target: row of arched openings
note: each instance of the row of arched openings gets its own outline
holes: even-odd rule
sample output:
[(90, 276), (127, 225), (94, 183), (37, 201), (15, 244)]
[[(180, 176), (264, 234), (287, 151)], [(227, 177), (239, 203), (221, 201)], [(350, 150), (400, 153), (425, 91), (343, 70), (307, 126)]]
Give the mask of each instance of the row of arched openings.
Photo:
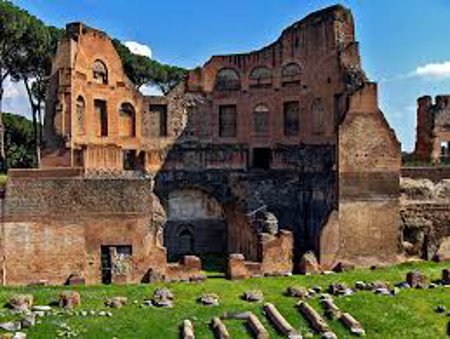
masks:
[[(216, 74), (216, 90), (239, 90), (241, 87), (241, 81), (239, 72), (233, 68), (223, 68)], [(250, 87), (269, 87), (272, 85), (273, 75), (273, 71), (269, 67), (263, 66), (258, 66), (251, 71), (249, 77), (250, 83)], [(284, 66), (281, 71), (281, 76), (282, 84), (284, 85), (292, 83), (300, 83), (301, 68), (298, 64), (293, 62)]]
[[(126, 102), (121, 104), (118, 111), (119, 115), (119, 135), (126, 137), (134, 137), (136, 134), (136, 113), (132, 104)], [(95, 118), (97, 121), (97, 136), (108, 136), (108, 115), (106, 102), (101, 100), (94, 100), (94, 108)], [(76, 115), (75, 124), (76, 122), (77, 135), (85, 135), (86, 131), (86, 103), (83, 97), (79, 95), (76, 101)]]

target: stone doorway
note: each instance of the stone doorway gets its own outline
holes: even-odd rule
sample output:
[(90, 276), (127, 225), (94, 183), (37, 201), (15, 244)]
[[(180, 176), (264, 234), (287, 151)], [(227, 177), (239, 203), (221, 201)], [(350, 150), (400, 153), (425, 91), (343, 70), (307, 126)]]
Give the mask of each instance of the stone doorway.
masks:
[(115, 246), (105, 245), (101, 247), (101, 266), (102, 282), (103, 284), (120, 283), (126, 283), (128, 279), (128, 276), (131, 271), (131, 266), (132, 246), (128, 245), (121, 245)]

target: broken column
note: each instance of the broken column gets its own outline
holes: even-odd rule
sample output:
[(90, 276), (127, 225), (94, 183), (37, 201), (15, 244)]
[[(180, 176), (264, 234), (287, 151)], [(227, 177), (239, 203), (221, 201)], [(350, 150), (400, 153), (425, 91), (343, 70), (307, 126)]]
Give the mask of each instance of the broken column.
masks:
[(327, 335), (328, 338), (336, 338), (336, 335), (332, 332), (330, 328), (323, 318), (306, 302), (299, 302), (298, 306), (301, 312), (308, 321), (313, 329), (320, 334)]
[(340, 317), (341, 316), (341, 312), (339, 308), (335, 305), (333, 300), (330, 296), (329, 298), (326, 298), (321, 301), (322, 304), (325, 309), (325, 315), (331, 319), (336, 319)]
[(192, 322), (189, 320), (185, 320), (183, 321), (182, 330), (182, 338), (185, 339), (195, 339), (194, 330), (194, 328)]
[(352, 334), (359, 335), (365, 335), (365, 331), (360, 323), (356, 320), (348, 313), (343, 313), (340, 319), (345, 326), (350, 330)]
[(267, 339), (269, 338), (269, 334), (268, 332), (258, 318), (252, 313), (250, 313), (247, 320), (249, 328), (251, 329), (257, 339)]
[(212, 319), (211, 326), (215, 334), (215, 337), (219, 339), (229, 339), (230, 337), (229, 333), (226, 327), (220, 318), (216, 317)]
[(267, 316), (274, 325), (279, 332), (287, 336), (291, 337), (298, 334), (295, 330), (280, 313), (273, 304), (269, 303), (264, 304), (264, 309), (265, 311)]

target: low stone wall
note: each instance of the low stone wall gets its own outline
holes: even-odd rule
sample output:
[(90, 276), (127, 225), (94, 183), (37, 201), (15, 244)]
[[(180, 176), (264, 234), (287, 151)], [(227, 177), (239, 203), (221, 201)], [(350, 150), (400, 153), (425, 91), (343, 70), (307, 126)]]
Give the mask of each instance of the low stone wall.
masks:
[(438, 166), (434, 167), (403, 167), (401, 170), (401, 174), (403, 178), (420, 179), (428, 179), (435, 183), (442, 181), (440, 180), (450, 179), (450, 166), (443, 166), (441, 167)]
[(262, 255), (262, 261), (258, 262), (252, 261), (246, 261), (245, 257), (241, 254), (231, 254), (228, 259), (227, 276), (228, 278), (233, 280), (240, 279), (247, 279), (252, 277), (269, 276), (274, 276), (287, 275), (293, 272), (293, 237), (291, 232), (283, 230), (276, 235), (262, 234), (260, 240), (261, 240), (259, 245)]

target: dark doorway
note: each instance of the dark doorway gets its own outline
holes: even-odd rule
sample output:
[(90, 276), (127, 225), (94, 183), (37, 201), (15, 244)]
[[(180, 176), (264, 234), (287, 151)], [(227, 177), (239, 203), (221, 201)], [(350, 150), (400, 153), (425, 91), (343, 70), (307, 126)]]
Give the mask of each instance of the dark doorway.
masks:
[(270, 169), (272, 160), (272, 152), (270, 148), (257, 148), (253, 149), (253, 168), (259, 169), (263, 169), (265, 170)]
[(110, 284), (114, 282), (114, 276), (125, 273), (120, 271), (120, 267), (122, 267), (121, 262), (128, 261), (132, 254), (132, 246), (128, 245), (110, 246), (101, 246), (101, 264), (102, 284)]
[(181, 231), (178, 237), (178, 244), (179, 252), (181, 256), (188, 255), (192, 255), (194, 252), (194, 236), (191, 230), (186, 228), (185, 229)]
[(104, 284), (111, 284), (112, 280), (112, 264), (110, 250), (110, 246), (101, 246), (101, 262), (102, 282)]
[(94, 100), (94, 105), (97, 116), (99, 123), (98, 137), (99, 136), (104, 137), (108, 136), (108, 123), (107, 106), (106, 101), (102, 100)]

